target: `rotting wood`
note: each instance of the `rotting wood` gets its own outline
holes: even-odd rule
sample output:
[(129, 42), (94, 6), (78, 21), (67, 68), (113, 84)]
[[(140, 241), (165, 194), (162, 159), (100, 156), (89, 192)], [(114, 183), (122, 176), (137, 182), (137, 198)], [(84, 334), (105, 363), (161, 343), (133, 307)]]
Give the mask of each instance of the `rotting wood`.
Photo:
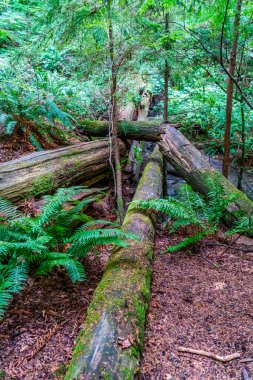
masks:
[(215, 354), (214, 353), (202, 350), (199, 350), (191, 348), (182, 347), (178, 347), (178, 351), (184, 353), (189, 353), (207, 357), (221, 362), (226, 363), (233, 360), (238, 359), (239, 359), (241, 355), (237, 352), (229, 355), (223, 356)]
[[(66, 187), (76, 184), (91, 185), (98, 182), (102, 179), (109, 176), (110, 172), (109, 157), (109, 144), (107, 138), (99, 141), (80, 143), (75, 145), (52, 150), (37, 152), (28, 155), (2, 164), (0, 164), (0, 196), (4, 197), (14, 202), (16, 202), (32, 196), (38, 197), (44, 194), (50, 193), (60, 187)], [(126, 150), (125, 145), (121, 142), (121, 153), (124, 154)]]
[[(130, 247), (115, 249), (109, 260), (102, 279), (95, 292), (93, 300), (88, 310), (88, 314), (76, 345), (71, 363), (64, 380), (83, 379), (133, 379), (138, 372), (143, 342), (145, 318), (150, 293), (151, 267), (153, 252), (153, 244), (155, 229), (154, 222), (156, 216), (149, 212), (145, 212), (131, 208), (127, 213), (122, 227), (124, 231), (137, 234), (141, 240), (131, 242)], [(133, 200), (156, 198), (162, 194), (162, 157), (157, 147), (152, 155), (151, 159), (147, 165), (141, 178)]]
[(209, 187), (207, 179), (210, 178), (217, 178), (222, 184), (227, 195), (234, 193), (237, 194), (238, 198), (228, 206), (228, 216), (227, 221), (230, 222), (237, 216), (231, 214), (232, 212), (239, 211), (244, 214), (250, 216), (253, 212), (253, 202), (243, 193), (239, 190), (219, 172), (209, 164), (209, 163), (198, 149), (178, 130), (168, 125), (167, 124), (166, 134), (162, 135), (162, 140), (158, 142), (161, 151), (171, 165), (175, 168), (176, 172), (182, 176), (192, 187), (194, 190), (204, 194), (208, 193)]
[[(118, 137), (135, 140), (142, 141), (153, 141), (155, 142), (161, 140), (161, 136), (166, 132), (165, 126), (160, 123), (161, 122), (155, 121), (150, 122), (148, 121), (118, 121)], [(79, 128), (80, 132), (86, 135), (90, 136), (99, 137), (103, 137), (108, 136), (109, 126), (110, 128), (110, 123), (106, 121), (97, 121), (86, 120), (82, 121), (79, 121)]]

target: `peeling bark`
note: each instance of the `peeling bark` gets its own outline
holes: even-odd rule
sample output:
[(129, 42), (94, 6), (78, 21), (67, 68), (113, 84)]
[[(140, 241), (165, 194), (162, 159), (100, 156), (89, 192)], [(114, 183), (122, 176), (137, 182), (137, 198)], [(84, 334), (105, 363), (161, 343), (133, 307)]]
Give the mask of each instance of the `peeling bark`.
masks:
[[(95, 292), (93, 300), (88, 310), (88, 314), (76, 345), (71, 363), (64, 380), (83, 379), (133, 379), (138, 372), (143, 342), (145, 318), (150, 293), (151, 265), (153, 253), (153, 243), (155, 231), (154, 223), (155, 217), (149, 212), (140, 212), (140, 210), (131, 209), (127, 213), (122, 227), (124, 231), (134, 233), (140, 237), (140, 241), (133, 241), (129, 247), (115, 249), (109, 260), (102, 279)], [(135, 193), (134, 200), (156, 198), (160, 196), (162, 191), (162, 157), (157, 147), (145, 169)]]

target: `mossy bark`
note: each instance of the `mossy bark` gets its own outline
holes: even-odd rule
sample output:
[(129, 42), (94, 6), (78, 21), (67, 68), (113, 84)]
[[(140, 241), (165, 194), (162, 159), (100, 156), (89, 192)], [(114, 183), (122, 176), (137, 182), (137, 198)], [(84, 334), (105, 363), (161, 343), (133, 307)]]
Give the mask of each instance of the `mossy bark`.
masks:
[(243, 193), (234, 186), (219, 172), (208, 163), (208, 162), (198, 149), (179, 131), (173, 127), (167, 126), (166, 133), (162, 137), (162, 139), (159, 143), (161, 151), (168, 161), (183, 178), (191, 185), (193, 189), (203, 194), (208, 192), (209, 188), (207, 178), (217, 178), (223, 185), (226, 194), (236, 193), (238, 197), (235, 202), (229, 205), (228, 208), (227, 221), (231, 222), (240, 215), (251, 215), (253, 212), (253, 202)]
[[(132, 209), (127, 213), (122, 227), (124, 231), (137, 234), (140, 238), (139, 242), (133, 241), (129, 247), (124, 249), (120, 248), (115, 249), (109, 260), (102, 279), (95, 292), (93, 300), (88, 310), (88, 314), (74, 350), (73, 357), (66, 375), (65, 380), (82, 379), (133, 379), (138, 372), (143, 342), (146, 311), (150, 293), (151, 267), (155, 229), (154, 225), (155, 219), (154, 215)], [(157, 147), (143, 173), (135, 194), (134, 199), (147, 199), (160, 197), (162, 190), (162, 157)]]
[[(161, 140), (161, 135), (165, 133), (165, 127), (159, 122), (137, 121), (118, 121), (118, 137), (135, 140), (142, 141), (157, 141)], [(89, 136), (102, 137), (108, 136), (109, 126), (110, 128), (110, 123), (106, 121), (95, 121), (85, 120), (79, 122), (81, 134), (82, 133)]]
[[(77, 184), (91, 185), (110, 175), (109, 154), (109, 141), (104, 139), (99, 141), (80, 143), (75, 145), (52, 150), (33, 153), (15, 160), (0, 164), (0, 196), (4, 197), (14, 202), (33, 196), (37, 197), (52, 192), (60, 187), (65, 187)], [(124, 154), (126, 149), (123, 143), (121, 145), (121, 153)]]

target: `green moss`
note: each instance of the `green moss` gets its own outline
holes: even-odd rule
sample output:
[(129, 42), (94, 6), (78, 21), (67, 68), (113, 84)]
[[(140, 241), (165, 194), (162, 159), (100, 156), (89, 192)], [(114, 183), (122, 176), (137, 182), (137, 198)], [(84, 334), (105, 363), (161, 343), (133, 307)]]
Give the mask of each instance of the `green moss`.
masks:
[(2, 370), (0, 370), (0, 379), (2, 379), (6, 378), (6, 372)]
[(122, 371), (122, 372), (124, 376), (124, 380), (132, 380), (134, 378), (134, 374), (132, 370), (128, 368), (124, 368)]
[(55, 179), (53, 174), (48, 174), (37, 178), (33, 181), (31, 189), (30, 188), (28, 196), (37, 196), (39, 195), (51, 193), (55, 188)]

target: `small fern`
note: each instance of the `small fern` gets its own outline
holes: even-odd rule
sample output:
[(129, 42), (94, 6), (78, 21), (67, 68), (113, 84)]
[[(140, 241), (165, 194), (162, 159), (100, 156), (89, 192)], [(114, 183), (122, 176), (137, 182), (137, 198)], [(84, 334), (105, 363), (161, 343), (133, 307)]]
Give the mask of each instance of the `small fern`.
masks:
[[(91, 196), (81, 201), (74, 199), (75, 195), (89, 191), (82, 187), (60, 188), (54, 195), (44, 197), (44, 205), (39, 215), (35, 217), (22, 215), (10, 202), (0, 198), (0, 212), (2, 219), (0, 226), (0, 316), (2, 316), (14, 293), (19, 292), (25, 283), (32, 268), (35, 275), (45, 275), (49, 273), (56, 267), (64, 268), (72, 282), (83, 281), (85, 277), (85, 270), (79, 259), (86, 257), (91, 250), (95, 247), (109, 244), (126, 247), (129, 239), (136, 238), (133, 234), (125, 233), (110, 222), (99, 220), (94, 220), (81, 212), (86, 205), (97, 200)], [(71, 202), (72, 207), (65, 207), (67, 202)]]
[(237, 222), (236, 220), (235, 224), (231, 230), (227, 232), (227, 235), (230, 236), (237, 233), (237, 234), (253, 235), (253, 214), (250, 214), (252, 215), (241, 217)]
[(156, 211), (168, 215), (172, 223), (170, 231), (173, 232), (184, 226), (197, 226), (198, 232), (192, 236), (183, 240), (183, 241), (176, 245), (168, 248), (163, 252), (173, 252), (185, 248), (198, 242), (208, 235), (217, 232), (220, 221), (226, 211), (228, 205), (236, 200), (237, 194), (226, 195), (223, 187), (218, 178), (208, 178), (208, 188), (209, 190), (205, 198), (201, 195), (193, 191), (189, 185), (183, 185), (180, 190), (178, 199), (167, 197), (164, 199), (153, 199), (145, 201), (133, 201), (131, 207), (135, 208), (148, 209)]

